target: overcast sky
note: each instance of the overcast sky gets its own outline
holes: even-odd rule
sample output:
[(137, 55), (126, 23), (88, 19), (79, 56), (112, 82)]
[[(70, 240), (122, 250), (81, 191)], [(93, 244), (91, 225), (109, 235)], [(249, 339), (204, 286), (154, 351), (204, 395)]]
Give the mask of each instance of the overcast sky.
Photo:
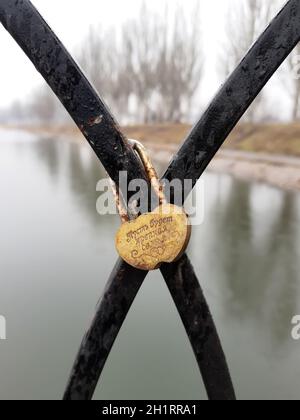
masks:
[[(90, 24), (100, 24), (106, 27), (116, 26), (131, 17), (137, 15), (143, 0), (32, 0), (32, 1), (71, 53), (74, 51), (84, 37)], [(206, 70), (204, 80), (201, 87), (201, 93), (202, 103), (206, 103), (218, 88), (221, 82), (217, 74), (217, 60), (223, 41), (226, 12), (230, 4), (241, 0), (152, 0), (147, 3), (156, 10), (162, 10), (165, 3), (171, 8), (178, 3), (184, 5), (185, 9), (192, 8), (195, 2), (200, 1), (202, 8), (201, 26), (204, 38), (205, 68)], [(2, 60), (0, 70), (0, 108), (9, 105), (12, 101), (25, 98), (30, 95), (31, 91), (41, 83), (42, 79), (28, 59), (0, 24), (0, 46)]]

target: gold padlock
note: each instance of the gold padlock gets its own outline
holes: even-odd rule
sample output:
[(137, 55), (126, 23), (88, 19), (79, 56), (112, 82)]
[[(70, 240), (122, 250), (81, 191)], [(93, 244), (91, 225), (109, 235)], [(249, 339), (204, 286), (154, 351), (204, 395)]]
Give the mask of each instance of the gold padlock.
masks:
[(126, 211), (122, 205), (119, 194), (115, 187), (114, 190), (122, 223), (115, 240), (117, 250), (122, 259), (135, 268), (149, 271), (157, 269), (164, 263), (171, 263), (179, 259), (185, 251), (188, 245), (191, 235), (191, 227), (188, 217), (183, 209), (172, 204), (168, 204), (163, 192), (163, 188), (159, 180), (156, 172), (144, 147), (138, 141), (132, 141), (132, 145), (142, 161), (151, 184), (159, 199), (159, 206), (153, 212), (142, 215), (138, 217), (134, 220), (130, 220)]

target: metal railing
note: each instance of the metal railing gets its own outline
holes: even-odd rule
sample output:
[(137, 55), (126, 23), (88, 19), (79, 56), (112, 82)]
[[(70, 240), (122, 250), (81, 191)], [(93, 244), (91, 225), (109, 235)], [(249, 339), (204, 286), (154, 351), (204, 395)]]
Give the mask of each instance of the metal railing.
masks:
[[(77, 125), (114, 182), (118, 185), (120, 171), (127, 171), (128, 181), (146, 178), (143, 168), (110, 112), (64, 47), (34, 7), (29, 0), (0, 0), (0, 20), (5, 27), (27, 55), (58, 97)], [(300, 40), (300, 0), (289, 0), (219, 91), (200, 120), (195, 126), (172, 161), (163, 179), (192, 179), (195, 185), (229, 134), (267, 82)], [(103, 295), (99, 302), (94, 319), (84, 338), (74, 365), (64, 398), (68, 400), (86, 400), (91, 399), (111, 349), (135, 298), (147, 274), (133, 268), (120, 260), (116, 264)], [(235, 400), (235, 394), (225, 357), (211, 314), (189, 258), (185, 255), (176, 263), (161, 266), (161, 271), (180, 315), (194, 351), (203, 379), (210, 400)]]

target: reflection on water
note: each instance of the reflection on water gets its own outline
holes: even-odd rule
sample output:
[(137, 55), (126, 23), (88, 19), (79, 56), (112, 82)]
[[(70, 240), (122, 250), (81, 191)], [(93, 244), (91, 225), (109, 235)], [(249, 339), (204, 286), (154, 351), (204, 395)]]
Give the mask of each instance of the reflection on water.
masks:
[[(251, 320), (257, 324), (257, 328), (261, 328), (263, 323), (265, 329), (272, 337), (277, 348), (285, 345), (290, 339), (290, 332), (288, 328), (291, 318), (291, 314), (297, 313), (298, 305), (297, 298), (298, 268), (298, 256), (299, 228), (297, 212), (297, 204), (299, 197), (295, 194), (288, 192), (273, 190), (265, 186), (234, 182), (228, 178), (229, 186), (221, 201), (222, 192), (213, 193), (215, 200), (211, 204), (206, 219), (207, 224), (211, 223), (215, 225), (212, 238), (214, 250), (213, 257), (218, 263), (219, 276), (227, 298), (224, 302), (227, 314), (236, 319), (243, 320)], [(207, 235), (211, 235), (212, 226), (207, 225)], [(280, 196), (278, 201), (274, 200), (274, 195)], [(198, 239), (200, 248), (201, 234)]]
[[(60, 398), (78, 346), (116, 258), (112, 236), (120, 223), (117, 217), (99, 217), (96, 212), (96, 184), (106, 173), (86, 145), (48, 138), (41, 140), (15, 133), (1, 133), (0, 150), (1, 237), (0, 244), (0, 313), (7, 318), (7, 342), (0, 342), (0, 398)], [(291, 339), (291, 318), (300, 312), (298, 276), (300, 262), (299, 194), (277, 190), (267, 186), (236, 181), (225, 175), (208, 174), (205, 178), (205, 223), (194, 230), (189, 252), (212, 309), (226, 352), (239, 398), (299, 398), (298, 388), (300, 380), (300, 345)], [(206, 398), (192, 352), (173, 304), (159, 273), (149, 275), (117, 341), (104, 372), (103, 379), (97, 390), (96, 399), (193, 399)]]

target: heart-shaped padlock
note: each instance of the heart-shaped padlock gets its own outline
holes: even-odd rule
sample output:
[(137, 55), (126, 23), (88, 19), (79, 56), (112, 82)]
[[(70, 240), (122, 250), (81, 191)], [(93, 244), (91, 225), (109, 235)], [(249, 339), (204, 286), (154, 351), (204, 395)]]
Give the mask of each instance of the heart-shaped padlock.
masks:
[(134, 220), (130, 221), (120, 203), (120, 199), (117, 193), (117, 201), (120, 214), (123, 222), (116, 236), (116, 248), (122, 259), (132, 266), (139, 269), (149, 271), (157, 269), (164, 263), (170, 263), (175, 261), (180, 258), (187, 248), (191, 234), (191, 227), (188, 217), (182, 208), (168, 203), (165, 198), (155, 170), (143, 146), (134, 140), (133, 145), (143, 164), (152, 186), (159, 198), (159, 205), (157, 209), (150, 213), (145, 214), (138, 217)]

